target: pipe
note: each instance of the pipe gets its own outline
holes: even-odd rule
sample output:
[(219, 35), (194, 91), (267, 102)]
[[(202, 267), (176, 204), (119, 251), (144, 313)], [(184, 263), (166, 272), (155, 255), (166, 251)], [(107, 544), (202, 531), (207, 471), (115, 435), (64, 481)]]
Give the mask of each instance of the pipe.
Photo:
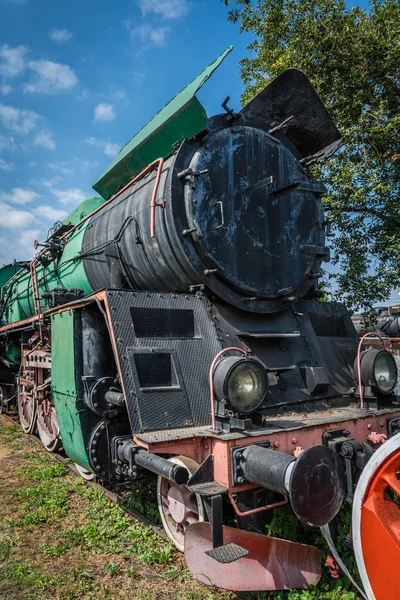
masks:
[(107, 402), (115, 406), (125, 406), (125, 398), (123, 393), (118, 391), (108, 390), (105, 394), (105, 398)]
[(174, 463), (155, 454), (151, 454), (144, 449), (136, 445), (131, 441), (127, 441), (117, 446), (117, 451), (118, 459), (129, 464), (133, 463), (177, 484), (183, 484), (187, 482), (189, 478), (189, 471), (184, 467)]
[(292, 509), (299, 520), (308, 525), (319, 527), (328, 523), (335, 517), (341, 506), (345, 495), (345, 479), (343, 467), (339, 458), (334, 451), (323, 445), (312, 446), (303, 452), (298, 458), (267, 448), (255, 445), (251, 445), (244, 449), (240, 463), (241, 470), (246, 481), (278, 493), (289, 496)]
[(244, 450), (243, 455), (243, 472), (246, 479), (252, 483), (284, 495), (287, 493), (285, 482), (286, 471), (290, 464), (297, 459), (294, 456), (259, 446), (251, 445)]
[(238, 507), (231, 493), (228, 490), (228, 496), (236, 515), (240, 517), (244, 517), (248, 516), (269, 510), (286, 505), (289, 501), (287, 496), (285, 495), (283, 500), (272, 504), (260, 507), (246, 511), (242, 512)]

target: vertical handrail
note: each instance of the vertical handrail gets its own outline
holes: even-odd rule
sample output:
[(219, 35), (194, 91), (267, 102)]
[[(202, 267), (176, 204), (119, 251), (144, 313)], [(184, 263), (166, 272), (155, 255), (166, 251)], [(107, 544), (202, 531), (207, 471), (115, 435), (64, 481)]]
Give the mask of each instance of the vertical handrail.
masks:
[[(140, 180), (152, 170), (157, 169), (157, 173), (154, 188), (152, 194), (150, 210), (151, 210), (151, 229), (150, 234), (153, 239), (155, 236), (155, 211), (156, 207), (164, 207), (166, 202), (158, 203), (156, 201), (157, 195), (164, 163), (164, 159), (161, 157), (151, 163), (136, 176), (127, 183), (126, 185), (103, 204), (89, 214), (84, 217), (75, 225), (59, 238), (60, 241), (64, 240), (68, 243), (68, 238), (71, 234), (75, 230), (86, 221), (112, 202), (132, 185)], [(42, 254), (46, 251), (46, 247), (40, 251), (30, 263), (31, 285), (33, 294), (34, 310), (40, 321), (41, 315), (42, 314), (39, 293), (39, 288), (37, 278), (37, 265)], [(41, 325), (39, 322), (41, 339), (42, 338)]]

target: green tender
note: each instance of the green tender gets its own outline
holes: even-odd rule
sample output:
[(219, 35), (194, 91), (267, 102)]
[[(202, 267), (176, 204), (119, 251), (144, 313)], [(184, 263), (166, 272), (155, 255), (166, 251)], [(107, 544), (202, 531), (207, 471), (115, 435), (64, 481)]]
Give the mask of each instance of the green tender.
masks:
[(75, 350), (74, 337), (74, 325), (75, 313), (71, 309), (51, 316), (52, 337), (60, 342), (54, 344), (52, 348), (52, 396), (56, 411), (64, 449), (69, 458), (83, 467), (90, 470), (90, 466), (83, 438), (80, 415), (83, 411), (79, 409), (82, 402), (78, 396), (75, 378), (76, 367), (74, 358), (80, 354)]
[(195, 95), (234, 47), (230, 45), (212, 64), (207, 67), (186, 87), (179, 93), (142, 128), (122, 149), (106, 170), (92, 186), (101, 196), (108, 199), (137, 175), (148, 165), (159, 157), (166, 158), (172, 154), (174, 145), (181, 142), (184, 138), (191, 139), (206, 127), (207, 119), (206, 111)]
[[(94, 291), (90, 285), (85, 272), (82, 259), (80, 257), (84, 232), (90, 221), (89, 219), (83, 223), (72, 233), (60, 259), (45, 267), (38, 265), (37, 270), (37, 276), (39, 291), (39, 297), (42, 298), (43, 294), (51, 289), (63, 287), (67, 289), (74, 288), (82, 289), (85, 297)], [(1, 319), (7, 323), (14, 323), (33, 316), (34, 310), (31, 277), (30, 273), (25, 270), (20, 272), (13, 279), (9, 286), (4, 288), (2, 297), (5, 307)], [(104, 199), (97, 196), (84, 201), (65, 219), (64, 223), (75, 225), (85, 216), (93, 211), (104, 203)], [(47, 308), (45, 302), (41, 299), (41, 307), (44, 312)]]

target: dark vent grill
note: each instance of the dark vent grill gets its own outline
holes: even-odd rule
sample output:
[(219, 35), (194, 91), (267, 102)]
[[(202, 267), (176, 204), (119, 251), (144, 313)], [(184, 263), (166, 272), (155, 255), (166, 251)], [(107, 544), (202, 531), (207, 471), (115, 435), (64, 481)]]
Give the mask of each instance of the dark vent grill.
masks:
[(175, 371), (173, 365), (171, 353), (151, 352), (145, 353), (135, 353), (134, 357), (140, 388), (149, 388), (172, 387), (177, 387), (177, 381)]
[(328, 315), (324, 313), (309, 313), (310, 320), (316, 335), (320, 337), (337, 337), (339, 338), (348, 337), (348, 335), (344, 319), (340, 316)]
[(192, 309), (177, 309), (157, 308), (157, 309), (141, 307), (130, 307), (136, 336), (140, 338), (165, 338), (169, 339), (184, 338), (191, 338), (195, 337), (194, 313)]

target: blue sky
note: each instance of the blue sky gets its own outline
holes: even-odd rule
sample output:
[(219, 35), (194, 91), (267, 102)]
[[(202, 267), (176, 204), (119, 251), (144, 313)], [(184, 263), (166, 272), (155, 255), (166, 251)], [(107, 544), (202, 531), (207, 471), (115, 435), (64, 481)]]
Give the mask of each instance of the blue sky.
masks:
[(231, 43), (236, 48), (199, 94), (209, 115), (219, 112), (221, 102), (230, 94), (233, 106), (238, 108), (242, 86), (238, 65), (250, 38), (238, 34), (238, 27), (227, 22), (228, 8), (217, 0), (134, 0), (130, 2), (101, 0), (71, 0), (64, 2), (45, 0), (0, 0), (0, 264), (32, 256), (34, 238), (43, 239), (54, 221), (65, 217), (79, 201), (92, 194), (91, 186), (123, 145), (173, 96)]

